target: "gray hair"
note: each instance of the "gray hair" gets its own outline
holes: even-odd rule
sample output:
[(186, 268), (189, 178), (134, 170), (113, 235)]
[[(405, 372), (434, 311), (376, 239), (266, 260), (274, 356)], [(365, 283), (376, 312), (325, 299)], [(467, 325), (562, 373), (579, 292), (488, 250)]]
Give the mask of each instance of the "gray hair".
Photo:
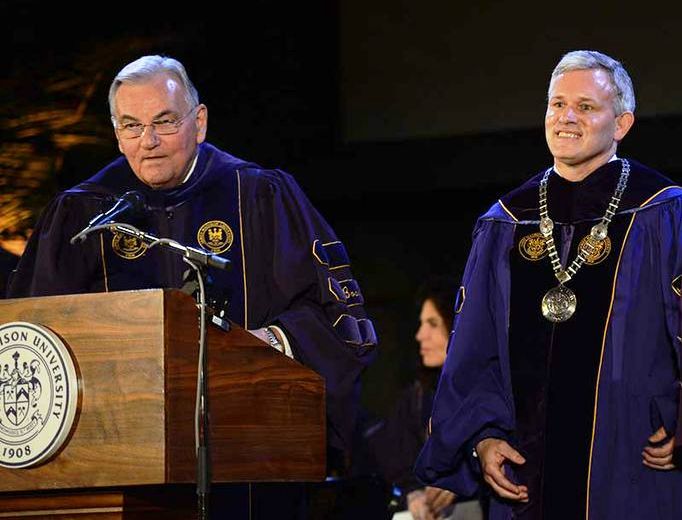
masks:
[(168, 57), (156, 55), (150, 55), (144, 56), (130, 63), (120, 70), (112, 82), (109, 91), (108, 101), (112, 119), (115, 117), (114, 110), (114, 98), (119, 87), (123, 84), (133, 84), (144, 83), (156, 75), (164, 73), (168, 74), (176, 79), (182, 85), (185, 99), (191, 108), (199, 104), (199, 99), (198, 92), (189, 78), (184, 67), (178, 60)]
[(570, 51), (564, 55), (554, 69), (551, 76), (548, 92), (548, 97), (553, 83), (557, 76), (568, 71), (581, 70), (601, 69), (607, 72), (615, 90), (614, 103), (614, 110), (617, 115), (627, 112), (634, 112), (636, 104), (634, 90), (631, 78), (620, 62), (600, 52), (586, 50)]

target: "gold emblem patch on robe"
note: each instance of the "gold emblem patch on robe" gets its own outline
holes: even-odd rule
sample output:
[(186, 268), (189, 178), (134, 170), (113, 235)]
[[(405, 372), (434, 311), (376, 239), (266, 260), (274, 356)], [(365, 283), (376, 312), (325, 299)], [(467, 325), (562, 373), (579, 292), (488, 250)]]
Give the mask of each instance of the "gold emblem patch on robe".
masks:
[(129, 236), (119, 233), (115, 233), (112, 242), (112, 248), (117, 255), (125, 259), (132, 260), (142, 256), (148, 248), (147, 244), (136, 237)]
[(234, 239), (234, 235), (232, 230), (225, 222), (217, 220), (213, 220), (207, 222), (200, 227), (197, 234), (197, 241), (203, 248), (208, 250), (215, 254), (221, 253), (228, 250), (232, 244)]
[(583, 251), (587, 243), (593, 246), (592, 252), (586, 256), (585, 263), (589, 265), (595, 265), (603, 261), (609, 254), (611, 250), (611, 241), (608, 236), (602, 240), (597, 239), (590, 235), (586, 235), (581, 241), (579, 245), (579, 250)]
[(545, 257), (548, 253), (546, 241), (545, 237), (539, 231), (522, 237), (519, 242), (519, 251), (523, 258), (530, 261), (538, 261)]

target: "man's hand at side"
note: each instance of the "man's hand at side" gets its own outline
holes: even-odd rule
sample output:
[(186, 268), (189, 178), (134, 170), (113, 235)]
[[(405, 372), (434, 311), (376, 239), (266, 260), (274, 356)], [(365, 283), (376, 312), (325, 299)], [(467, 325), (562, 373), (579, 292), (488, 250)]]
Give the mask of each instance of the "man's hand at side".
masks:
[(672, 462), (674, 443), (674, 437), (666, 441), (667, 433), (662, 426), (653, 435), (648, 438), (648, 444), (644, 449), (642, 453), (644, 465), (653, 469), (660, 470), (670, 470), (676, 467)]
[(503, 464), (507, 461), (517, 464), (524, 464), (525, 460), (521, 455), (504, 440), (493, 438), (488, 438), (481, 441), (477, 444), (476, 449), (483, 473), (484, 479), (500, 497), (511, 500), (524, 502), (528, 502), (528, 490), (526, 486), (515, 484), (506, 477)]

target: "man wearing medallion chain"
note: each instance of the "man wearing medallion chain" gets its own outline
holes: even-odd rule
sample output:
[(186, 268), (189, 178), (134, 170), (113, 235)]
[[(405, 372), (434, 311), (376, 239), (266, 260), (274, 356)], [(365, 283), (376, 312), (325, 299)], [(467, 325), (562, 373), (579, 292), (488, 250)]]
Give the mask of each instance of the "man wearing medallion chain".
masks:
[[(137, 237), (96, 235), (81, 244), (71, 245), (70, 239), (128, 191), (140, 192), (145, 202), (144, 212), (123, 220), (151, 234), (231, 259), (231, 270), (209, 270), (207, 292), (214, 309), (290, 357), (318, 372), (326, 380), (327, 439), (330, 471), (343, 472), (354, 425), (360, 373), (372, 357), (376, 337), (373, 326), (365, 314), (361, 289), (353, 276), (345, 247), (289, 174), (239, 159), (205, 142), (208, 112), (180, 61), (162, 56), (143, 56), (124, 67), (113, 80), (109, 94), (111, 117), (119, 149), (124, 154), (91, 178), (57, 196), (42, 214), (8, 288), (8, 297), (16, 297), (128, 290), (160, 287), (179, 288), (184, 285), (183, 272), (187, 268), (180, 257), (159, 248), (150, 248)], [(279, 518), (295, 517), (294, 504), (272, 503)]]
[(682, 474), (672, 463), (673, 436), (676, 427), (679, 377), (679, 286), (682, 275), (682, 190), (660, 174), (631, 159), (617, 157), (617, 147), (634, 123), (635, 98), (630, 77), (619, 62), (597, 51), (573, 51), (564, 56), (553, 71), (549, 86), (544, 133), (555, 164), (499, 200), (476, 224), (472, 249), (463, 278), (448, 354), (434, 404), (431, 435), (417, 462), (417, 475), (423, 482), (467, 496), (485, 484), (492, 492), (490, 519), (669, 519), (682, 517)]

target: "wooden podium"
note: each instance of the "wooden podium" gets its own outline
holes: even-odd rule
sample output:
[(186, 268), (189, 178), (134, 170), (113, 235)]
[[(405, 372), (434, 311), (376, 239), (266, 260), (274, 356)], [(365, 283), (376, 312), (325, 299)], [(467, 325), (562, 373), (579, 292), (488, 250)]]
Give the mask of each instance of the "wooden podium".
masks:
[[(194, 422), (198, 352), (198, 312), (192, 298), (176, 290), (151, 290), (0, 300), (0, 323), (20, 321), (43, 325), (57, 334), (71, 350), (79, 371), (80, 401), (71, 437), (53, 458), (41, 466), (24, 469), (0, 468), (0, 519), (7, 518), (193, 518), (195, 473)], [(323, 379), (312, 371), (276, 351), (236, 325), (228, 333), (211, 324), (208, 335), (211, 478), (214, 483), (292, 481), (320, 481), (325, 477), (325, 401)]]

